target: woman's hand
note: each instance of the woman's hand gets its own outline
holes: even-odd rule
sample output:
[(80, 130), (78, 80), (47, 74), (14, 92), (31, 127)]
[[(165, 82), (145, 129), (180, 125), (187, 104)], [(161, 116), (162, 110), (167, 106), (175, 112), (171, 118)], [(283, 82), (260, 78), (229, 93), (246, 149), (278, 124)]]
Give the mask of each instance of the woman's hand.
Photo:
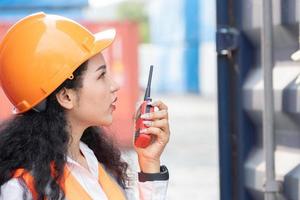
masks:
[(152, 141), (150, 145), (145, 148), (141, 148), (135, 147), (138, 155), (139, 163), (141, 171), (145, 173), (156, 173), (160, 172), (160, 157), (165, 147), (169, 140), (170, 134), (168, 116), (168, 107), (161, 101), (156, 101), (151, 103), (151, 105), (158, 108), (159, 110), (151, 113), (147, 113), (141, 116), (141, 118), (147, 120), (152, 120), (150, 121), (143, 121), (147, 128), (141, 131), (142, 134), (150, 134), (152, 137)]

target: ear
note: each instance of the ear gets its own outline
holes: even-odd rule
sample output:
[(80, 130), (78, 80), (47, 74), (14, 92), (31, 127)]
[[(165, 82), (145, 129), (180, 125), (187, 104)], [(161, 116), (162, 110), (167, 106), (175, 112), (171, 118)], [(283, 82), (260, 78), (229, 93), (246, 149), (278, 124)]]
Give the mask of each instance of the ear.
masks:
[(56, 98), (60, 105), (64, 108), (69, 110), (73, 108), (75, 105), (76, 99), (76, 95), (74, 90), (70, 89), (63, 88), (56, 94)]

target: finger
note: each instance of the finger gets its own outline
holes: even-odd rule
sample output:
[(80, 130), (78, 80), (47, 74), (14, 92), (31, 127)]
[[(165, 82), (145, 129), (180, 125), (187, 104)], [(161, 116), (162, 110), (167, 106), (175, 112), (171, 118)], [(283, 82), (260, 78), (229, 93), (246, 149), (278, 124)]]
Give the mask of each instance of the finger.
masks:
[(168, 111), (166, 110), (159, 110), (159, 111), (148, 113), (146, 113), (142, 115), (141, 116), (142, 119), (156, 120), (157, 119), (168, 119)]
[(162, 129), (155, 127), (148, 127), (150, 128), (143, 129), (142, 128), (141, 133), (145, 134), (149, 134), (157, 136), (157, 140), (159, 141), (163, 141), (164, 143), (168, 142), (169, 138), (169, 134), (166, 134)]
[(168, 110), (168, 106), (161, 101), (159, 100), (155, 101), (150, 103), (152, 104), (150, 105), (158, 107), (160, 111), (161, 110)]
[(161, 128), (165, 129), (169, 126), (168, 121), (167, 119), (160, 119), (162, 120), (148, 121), (143, 121), (143, 125), (144, 124), (148, 127), (154, 127)]

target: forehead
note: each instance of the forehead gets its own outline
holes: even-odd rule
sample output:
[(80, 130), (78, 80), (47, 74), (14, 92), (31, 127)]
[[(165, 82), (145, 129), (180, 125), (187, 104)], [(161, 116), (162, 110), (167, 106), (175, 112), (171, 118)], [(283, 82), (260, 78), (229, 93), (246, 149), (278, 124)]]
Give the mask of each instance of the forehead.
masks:
[(103, 56), (102, 53), (99, 53), (89, 59), (87, 63), (87, 67), (88, 65), (87, 69), (88, 73), (89, 71), (92, 72), (90, 71), (94, 72), (100, 67), (98, 66), (105, 65), (105, 61)]

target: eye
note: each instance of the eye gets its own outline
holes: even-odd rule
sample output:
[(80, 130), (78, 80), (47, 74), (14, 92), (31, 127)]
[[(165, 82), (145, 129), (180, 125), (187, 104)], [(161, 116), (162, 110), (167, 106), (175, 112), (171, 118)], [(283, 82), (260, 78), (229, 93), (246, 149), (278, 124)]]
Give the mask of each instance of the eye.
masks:
[(97, 80), (105, 77), (106, 73), (106, 71), (104, 71), (98, 76)]

